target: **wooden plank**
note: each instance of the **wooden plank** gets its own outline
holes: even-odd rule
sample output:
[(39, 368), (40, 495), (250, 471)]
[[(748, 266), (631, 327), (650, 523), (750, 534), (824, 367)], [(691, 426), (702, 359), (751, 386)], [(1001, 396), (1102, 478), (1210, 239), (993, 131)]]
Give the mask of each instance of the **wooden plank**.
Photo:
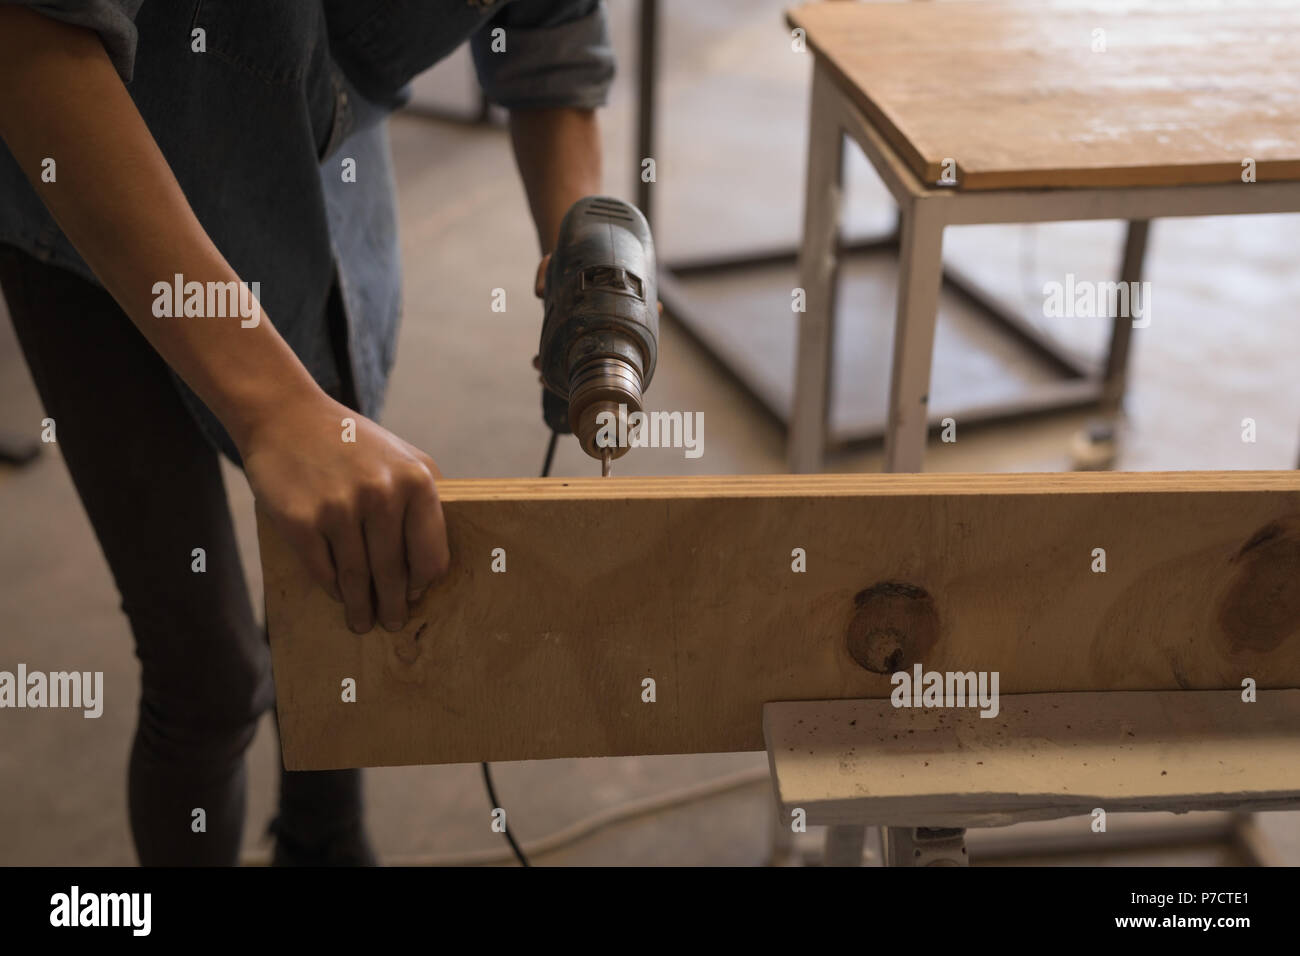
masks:
[[(956, 160), (958, 188), (970, 190), (1037, 187), (1150, 186), (1242, 182), (1243, 159), (1255, 159), (1257, 181), (1300, 179), (1300, 7), (1288, 0), (1135, 0), (1121, 3), (1083, 0), (990, 0), (986, 2), (899, 3), (822, 3), (792, 8), (788, 21), (806, 31), (808, 42), (849, 99), (870, 119), (921, 180), (934, 185), (942, 177), (944, 159)], [(1104, 37), (1105, 51), (1093, 51), (1094, 37)]]
[[(453, 570), (421, 602), (404, 632), (357, 637), (345, 628), (341, 607), (315, 588), (284, 544), (262, 524), (263, 565), (284, 752), (290, 769), (584, 756), (762, 750), (761, 708), (765, 701), (889, 696), (891, 670), (918, 662), (937, 670), (999, 670), (1002, 693), (1126, 689), (1229, 688), (1251, 675), (1264, 687), (1300, 687), (1300, 474), (1289, 472), (1005, 475), (878, 475), (445, 481), (440, 483), (453, 555)], [(345, 677), (357, 681), (357, 702), (343, 704), (339, 687)], [(656, 703), (641, 702), (644, 678), (657, 681)], [(1106, 548), (1107, 572), (1092, 572), (1094, 548)], [(495, 548), (506, 549), (506, 573), (490, 571)], [(794, 548), (806, 549), (806, 572), (791, 571)]]
[(887, 700), (849, 700), (767, 704), (764, 709), (765, 732), (779, 800), (786, 816), (796, 807), (805, 809), (809, 825), (862, 825), (983, 827), (1090, 814), (1098, 806), (1107, 812), (1284, 809), (1300, 805), (1300, 690), (1263, 692), (1254, 703), (1243, 702), (1241, 691), (1168, 691), (1003, 695), (998, 718), (986, 719), (970, 708), (896, 708)]

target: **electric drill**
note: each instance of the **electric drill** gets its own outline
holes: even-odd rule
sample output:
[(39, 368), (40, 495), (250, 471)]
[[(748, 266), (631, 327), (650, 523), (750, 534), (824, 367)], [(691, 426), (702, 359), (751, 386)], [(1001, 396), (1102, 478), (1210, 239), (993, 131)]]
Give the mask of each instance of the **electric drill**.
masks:
[(543, 386), (543, 410), (546, 423), (557, 433), (573, 432), (586, 453), (602, 462), (602, 473), (608, 475), (611, 462), (627, 452), (625, 416), (642, 410), (643, 394), (651, 382), (657, 358), (658, 314), (655, 254), (649, 225), (638, 208), (615, 198), (593, 196), (580, 199), (566, 213), (547, 269), (539, 361)]

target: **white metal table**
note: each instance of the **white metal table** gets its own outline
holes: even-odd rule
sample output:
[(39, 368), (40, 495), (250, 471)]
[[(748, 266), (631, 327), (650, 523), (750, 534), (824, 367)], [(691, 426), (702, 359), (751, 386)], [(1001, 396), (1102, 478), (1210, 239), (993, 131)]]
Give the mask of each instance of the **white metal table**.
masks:
[[(1271, 112), (1241, 105), (1260, 100), (1259, 83), (1290, 76), (1300, 61), (1300, 28), (1274, 43), (1252, 47), (1251, 42), (1287, 25), (1300, 26), (1300, 8), (1262, 0), (1233, 9), (1247, 35), (1230, 38), (1243, 49), (1225, 50), (1222, 24), (1182, 0), (1148, 0), (1120, 9), (1076, 3), (1034, 4), (1002, 1), (983, 3), (870, 4), (822, 3), (793, 9), (788, 15), (814, 59), (800, 276), (807, 308), (799, 315), (794, 397), (788, 436), (788, 465), (792, 472), (820, 471), (827, 444), (844, 138), (860, 147), (898, 204), (901, 220), (897, 311), (885, 443), (888, 471), (921, 471), (931, 415), (928, 401), (945, 228), (950, 225), (1120, 219), (1129, 223), (1119, 280), (1139, 281), (1150, 219), (1169, 217), (1300, 212), (1300, 125), (1287, 117), (1286, 102), (1300, 102), (1294, 90), (1272, 97)], [(1122, 397), (1133, 322), (1115, 315), (1109, 352), (1094, 374), (1040, 386), (1034, 401), (1046, 410), (1095, 396), (1114, 413)], [(1047, 60), (996, 73), (993, 42), (1020, 60), (1053, 37), (1087, 47), (1089, 22), (1111, 32), (1116, 67), (1105, 75), (1083, 66), (1070, 45), (1057, 71)], [(1150, 82), (1188, 90), (1181, 98), (1136, 91), (1130, 104), (1116, 94), (1129, 76), (1162, 69), (1170, 72)], [(1116, 142), (1060, 142), (1080, 122), (1087, 129), (1113, 124)], [(1168, 115), (1167, 145), (1145, 131)], [(1218, 85), (1209, 107), (1187, 105), (1195, 96), (1205, 100), (1204, 84)], [(981, 81), (986, 87), (991, 121), (980, 123)], [(1038, 124), (1019, 142), (1007, 125)], [(1186, 30), (1198, 41), (1179, 45), (1168, 37)], [(992, 409), (971, 409), (966, 419), (997, 417)], [(975, 49), (967, 63), (958, 51)], [(1253, 182), (1242, 174), (1249, 160)], [(1083, 160), (1071, 167), (1072, 150)]]

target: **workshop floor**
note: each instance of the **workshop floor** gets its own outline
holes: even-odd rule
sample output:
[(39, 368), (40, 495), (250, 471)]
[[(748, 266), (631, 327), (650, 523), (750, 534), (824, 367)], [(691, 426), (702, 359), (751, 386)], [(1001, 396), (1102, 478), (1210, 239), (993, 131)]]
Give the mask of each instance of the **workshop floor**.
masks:
[[(534, 475), (545, 445), (532, 359), (541, 316), (530, 290), (536, 259), (535, 242), (504, 132), (405, 116), (391, 125), (400, 186), (407, 306), (384, 424), (429, 451), (449, 477)], [(108, 702), (98, 722), (67, 712), (6, 712), (0, 737), (0, 864), (129, 864), (135, 861), (126, 826), (124, 766), (134, 718), (138, 671), (114, 587), (55, 446), (22, 470), (0, 469), (0, 664), (104, 671)], [(1120, 469), (1294, 468), (1300, 425), (1298, 217), (1163, 221), (1154, 225), (1148, 271), (1154, 302), (1152, 327), (1139, 332)], [(667, 5), (657, 167), (657, 238), (663, 258), (794, 241), (801, 211), (808, 59), (790, 50), (775, 0)], [(609, 826), (540, 860), (544, 864), (760, 864), (769, 850), (770, 790), (752, 773), (766, 765), (762, 754), (519, 763), (497, 768), (497, 788), (518, 835), (528, 842), (623, 804), (737, 773), (746, 775), (724, 794)], [(622, 475), (782, 472), (782, 433), (668, 321), (651, 398), (657, 408), (705, 412), (705, 455), (691, 461), (670, 450), (642, 450), (619, 463)], [(371, 829), (385, 861), (396, 862), (500, 850), (476, 766), (376, 770), (367, 774)], [(1120, 226), (1106, 223), (950, 230), (945, 251), (997, 295), (1037, 315), (1043, 282), (1066, 274), (1105, 280), (1119, 256)], [(837, 417), (880, 406), (893, 300), (888, 262), (853, 264), (848, 268)], [(757, 344), (746, 358), (755, 375), (788, 392), (791, 275), (778, 270), (693, 286), (703, 310)], [(1068, 468), (1068, 440), (1085, 419), (1071, 415), (959, 434), (957, 443), (932, 446), (926, 467), (938, 471), (1050, 471)], [(1041, 379), (1042, 371), (995, 339), (954, 302), (945, 301), (935, 384), (936, 402)], [(635, 63), (632, 5), (614, 4), (623, 66), (606, 124), (606, 190), (629, 197), (640, 162), (632, 147)], [(43, 414), (6, 322), (0, 322), (0, 428), (34, 432)], [(273, 807), (276, 771), (269, 721), (250, 752), (249, 860), (266, 857), (261, 833)], [(850, 234), (884, 229), (894, 213), (869, 169), (856, 157), (850, 168)], [(1261, 823), (1276, 858), (1300, 864), (1300, 814), (1265, 814)], [(466, 92), (466, 62), (457, 58), (419, 83), (420, 101), (453, 103)], [(254, 588), (259, 588), (251, 496), (232, 470), (231, 495)], [(1118, 863), (1223, 862), (1231, 858), (1211, 845), (1124, 855)], [(1093, 320), (1072, 320), (1051, 330), (1080, 347), (1095, 350), (1105, 331)], [(827, 470), (878, 470), (881, 456), (871, 449), (834, 457)], [(594, 474), (594, 465), (568, 442), (557, 456), (557, 474)], [(1257, 420), (1257, 442), (1243, 444), (1239, 429), (1245, 416)], [(493, 288), (507, 291), (507, 312), (489, 310)]]

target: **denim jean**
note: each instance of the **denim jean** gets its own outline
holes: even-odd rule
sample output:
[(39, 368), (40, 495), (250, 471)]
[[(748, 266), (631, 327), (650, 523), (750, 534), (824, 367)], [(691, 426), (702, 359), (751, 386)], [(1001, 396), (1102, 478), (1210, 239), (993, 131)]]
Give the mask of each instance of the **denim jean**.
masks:
[[(58, 445), (116, 582), (141, 666), (141, 696), (128, 773), (130, 825), (140, 863), (147, 865), (230, 865), (238, 861), (245, 807), (244, 754), (273, 698), (268, 646), (249, 598), (217, 454), (179, 399), (165, 363), (103, 289), (8, 246), (0, 244), (0, 282), (15, 330), (47, 414), (58, 423)], [(278, 829), (282, 841), (299, 848), (330, 846), (361, 832), (362, 816), (360, 771), (282, 773)], [(206, 572), (193, 573), (190, 556), (196, 546), (206, 550)], [(192, 811), (204, 809), (207, 832), (192, 832)]]

